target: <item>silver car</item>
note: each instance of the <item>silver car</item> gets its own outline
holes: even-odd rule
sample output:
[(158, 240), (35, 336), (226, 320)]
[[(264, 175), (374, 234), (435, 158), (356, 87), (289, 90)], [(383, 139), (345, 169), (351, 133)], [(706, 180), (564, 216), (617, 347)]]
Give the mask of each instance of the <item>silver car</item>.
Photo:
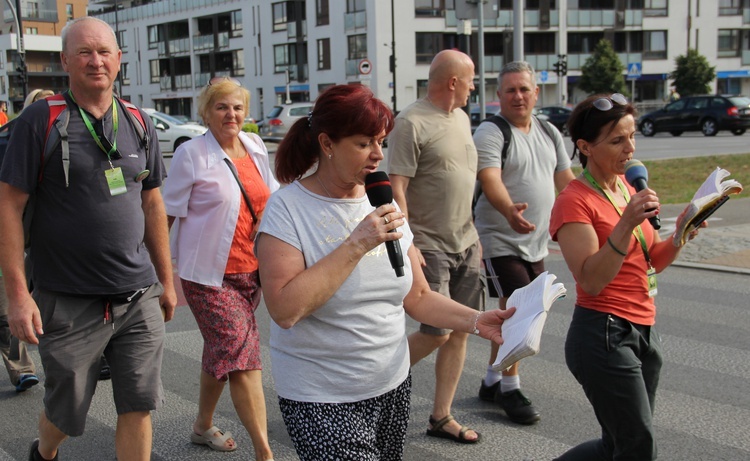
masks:
[(265, 141), (272, 141), (276, 142), (281, 141), (288, 131), (292, 124), (302, 117), (307, 117), (309, 113), (313, 108), (313, 102), (302, 102), (285, 105), (280, 105), (274, 106), (270, 113), (266, 117), (260, 129), (260, 136)]

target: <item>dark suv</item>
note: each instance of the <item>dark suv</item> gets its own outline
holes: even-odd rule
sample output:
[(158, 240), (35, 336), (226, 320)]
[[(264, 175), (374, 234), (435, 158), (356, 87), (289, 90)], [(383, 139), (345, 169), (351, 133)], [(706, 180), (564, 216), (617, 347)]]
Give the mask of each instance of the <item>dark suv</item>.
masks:
[(721, 130), (729, 130), (735, 135), (742, 135), (750, 126), (750, 98), (737, 96), (704, 95), (684, 97), (667, 105), (662, 109), (646, 114), (639, 119), (639, 129), (644, 136), (652, 136), (658, 132), (668, 132), (677, 137), (686, 131), (700, 131), (706, 136), (714, 136)]

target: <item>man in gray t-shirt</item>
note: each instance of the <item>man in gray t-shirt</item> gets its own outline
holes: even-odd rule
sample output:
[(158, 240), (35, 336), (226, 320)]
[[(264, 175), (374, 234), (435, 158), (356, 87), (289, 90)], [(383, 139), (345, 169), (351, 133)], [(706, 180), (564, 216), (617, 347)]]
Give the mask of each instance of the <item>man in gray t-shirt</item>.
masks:
[[(514, 290), (523, 287), (544, 271), (543, 259), (547, 256), (548, 230), (551, 209), (555, 199), (555, 189), (562, 190), (574, 176), (570, 169), (570, 162), (560, 133), (541, 126), (542, 121), (531, 115), (537, 101), (539, 89), (536, 85), (534, 69), (526, 62), (517, 61), (506, 64), (501, 71), (498, 80), (498, 93), (502, 117), (510, 124), (512, 136), (504, 166), (501, 157), (504, 139), (502, 132), (494, 123), (486, 122), (480, 124), (473, 137), (478, 154), (478, 178), (483, 190), (475, 209), (475, 222), (482, 246), (490, 296), (499, 298), (500, 309), (505, 309), (507, 300)], [(533, 424), (540, 419), (539, 413), (521, 392), (517, 363), (501, 373), (492, 369), (499, 347), (493, 344), (487, 373), (479, 392), (480, 399), (497, 402), (512, 421), (522, 424)], [(547, 132), (555, 134), (552, 139)]]

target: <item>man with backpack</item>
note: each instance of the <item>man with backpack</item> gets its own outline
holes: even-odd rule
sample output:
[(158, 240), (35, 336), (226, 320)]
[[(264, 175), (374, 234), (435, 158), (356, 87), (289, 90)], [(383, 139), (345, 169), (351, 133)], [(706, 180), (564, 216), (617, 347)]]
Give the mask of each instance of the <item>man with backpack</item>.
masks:
[[(44, 408), (39, 420), (39, 438), (30, 445), (29, 460), (58, 460), (58, 448), (68, 436), (81, 436), (99, 373), (100, 358), (103, 352), (111, 366), (114, 400), (118, 415), (115, 445), (118, 460), (150, 460), (152, 441), (151, 411), (161, 406), (164, 398), (160, 374), (165, 332), (164, 321), (172, 318), (176, 301), (169, 250), (166, 216), (159, 188), (165, 175), (154, 127), (145, 115), (131, 116), (131, 108), (113, 95), (113, 84), (119, 70), (121, 54), (113, 29), (106, 23), (90, 16), (69, 22), (62, 31), (62, 63), (69, 76), (70, 88), (58, 102), (66, 107), (50, 126), (52, 103), (39, 101), (22, 112), (11, 134), (0, 175), (0, 259), (9, 301), (9, 322), (13, 336), (27, 343), (38, 344), (46, 375)], [(27, 202), (34, 217), (29, 229), (34, 297), (27, 290), (23, 259), (24, 241), (23, 217)], [(58, 133), (55, 149), (48, 156), (45, 145), (53, 141), (52, 132)]]
[[(473, 137), (478, 154), (478, 177), (482, 193), (476, 202), (475, 223), (481, 241), (490, 297), (499, 298), (499, 307), (505, 310), (507, 300), (513, 291), (526, 285), (544, 271), (544, 259), (548, 253), (547, 245), (549, 240), (548, 226), (556, 190), (561, 190), (574, 178), (562, 136), (554, 127), (532, 115), (539, 93), (533, 67), (522, 60), (506, 64), (499, 73), (497, 94), (500, 102), (500, 114), (480, 124)], [(479, 391), (480, 399), (497, 403), (512, 421), (521, 424), (533, 424), (541, 419), (539, 413), (521, 391), (517, 363), (502, 372), (492, 370), (499, 346), (493, 344), (488, 369)]]

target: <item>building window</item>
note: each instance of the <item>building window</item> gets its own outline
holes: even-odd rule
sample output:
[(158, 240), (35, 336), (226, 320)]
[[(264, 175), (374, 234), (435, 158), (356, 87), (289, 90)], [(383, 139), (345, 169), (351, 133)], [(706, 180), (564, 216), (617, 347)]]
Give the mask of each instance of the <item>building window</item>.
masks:
[[(540, 0), (525, 0), (525, 10), (538, 10)], [(499, 5), (500, 10), (513, 10), (513, 4), (514, 0), (500, 0)], [(550, 0), (550, 10), (554, 10), (557, 9), (556, 4), (556, 0)], [(570, 9), (577, 9), (573, 5), (575, 4), (575, 0), (569, 0), (568, 7)]]
[(66, 21), (70, 21), (74, 19), (74, 17), (73, 4), (72, 4), (67, 3), (65, 7), (66, 15)]
[(148, 38), (148, 48), (153, 49), (157, 48), (159, 39), (159, 35), (158, 26), (154, 25), (152, 26), (148, 26), (147, 32)]
[(415, 17), (445, 17), (445, 9), (451, 10), (455, 10), (455, 0), (415, 0)]
[(159, 59), (155, 60), (149, 60), (150, 70), (150, 79), (151, 83), (159, 83), (161, 74), (160, 75), (160, 70)]
[(329, 25), (329, 0), (316, 0), (316, 24), (320, 26), (321, 25)]
[(742, 15), (742, 6), (743, 0), (719, 0), (718, 11), (719, 16)]
[(539, 32), (541, 33), (529, 33), (524, 35), (524, 53), (530, 55), (535, 55), (556, 54), (556, 38), (554, 33)]
[(317, 40), (317, 49), (318, 59), (317, 70), (327, 70), (331, 69), (330, 54), (330, 39), (328, 38)]
[(123, 62), (121, 65), (120, 73), (123, 85), (130, 85), (129, 70), (129, 63)]
[(668, 16), (668, 0), (645, 0), (644, 7), (644, 15), (648, 17), (664, 16)]
[(348, 36), (348, 59), (363, 59), (367, 57), (367, 47), (366, 34), (361, 34), (355, 35)]
[(233, 50), (232, 53), (232, 61), (233, 75), (238, 76), (245, 76), (244, 51), (242, 50)]
[(735, 57), (739, 56), (740, 50), (740, 37), (741, 31), (734, 29), (720, 29), (718, 32), (718, 57)]
[(28, 18), (32, 18), (39, 19), (39, 6), (37, 2), (27, 2), (26, 5), (26, 14), (24, 17)]
[(287, 28), (287, 17), (286, 2), (281, 2), (272, 4), (273, 26), (273, 31), (285, 31)]
[(284, 73), (293, 62), (293, 58), (295, 54), (296, 50), (294, 45), (283, 44), (274, 46), (274, 73)]
[(353, 13), (367, 10), (366, 9), (366, 0), (346, 0), (347, 4), (347, 13)]
[(120, 48), (125, 53), (127, 49), (126, 32), (125, 30), (121, 30), (117, 32), (117, 38), (118, 44)]
[(667, 31), (644, 31), (644, 42), (643, 59), (667, 59), (667, 54), (666, 46), (667, 38)]
[(242, 14), (241, 10), (236, 10), (231, 12), (231, 37), (243, 37), (243, 27)]
[(432, 59), (442, 46), (442, 33), (422, 32), (417, 32), (415, 41), (416, 45), (416, 54), (415, 52), (416, 63), (430, 63)]
[[(582, 10), (613, 10), (615, 7), (615, 0), (570, 0), (567, 6), (569, 10), (581, 9)], [(506, 2), (508, 0), (500, 0)], [(512, 5), (512, 0), (510, 2)]]
[(27, 35), (38, 35), (38, 28), (36, 27), (26, 27), (24, 33)]

